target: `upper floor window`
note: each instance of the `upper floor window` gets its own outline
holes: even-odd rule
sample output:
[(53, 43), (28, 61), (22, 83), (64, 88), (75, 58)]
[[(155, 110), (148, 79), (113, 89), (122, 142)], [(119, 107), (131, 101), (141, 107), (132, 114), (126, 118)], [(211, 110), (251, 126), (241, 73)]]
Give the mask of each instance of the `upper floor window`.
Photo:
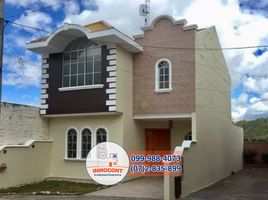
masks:
[(92, 42), (85, 37), (83, 37), (75, 40), (70, 43), (66, 48), (63, 54), (63, 70), (62, 87), (88, 86), (93, 85), (97, 85), (101, 83), (101, 47)]
[(99, 128), (96, 133), (96, 144), (103, 143), (101, 142), (106, 142), (107, 140), (107, 131), (103, 128)]
[(91, 149), (92, 143), (92, 134), (90, 129), (86, 128), (82, 130), (81, 137), (81, 158), (84, 159), (86, 158), (88, 154)]
[(161, 92), (167, 92), (171, 90), (172, 90), (171, 83), (172, 76), (171, 63), (168, 59), (161, 59), (156, 63), (155, 68), (155, 76), (156, 74), (155, 81), (155, 90)]
[(77, 131), (74, 129), (69, 129), (67, 133), (67, 158), (76, 158), (77, 156)]

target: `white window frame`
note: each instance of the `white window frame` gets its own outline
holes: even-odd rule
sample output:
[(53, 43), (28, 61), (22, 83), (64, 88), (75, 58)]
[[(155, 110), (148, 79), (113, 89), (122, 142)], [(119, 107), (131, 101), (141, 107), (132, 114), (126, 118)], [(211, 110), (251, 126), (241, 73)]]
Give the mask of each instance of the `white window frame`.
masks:
[[(64, 91), (79, 90), (88, 89), (103, 88), (104, 85), (100, 83), (96, 84), (94, 81), (94, 65), (93, 67), (92, 76), (93, 84), (87, 85), (86, 82), (86, 74), (87, 57), (87, 51), (90, 49), (95, 49), (99, 48), (101, 52), (101, 67), (102, 69), (102, 47), (99, 45), (95, 45), (97, 46), (92, 46), (87, 48), (81, 49), (72, 50), (64, 51), (62, 55), (62, 78), (61, 76), (62, 81), (61, 86), (59, 89), (59, 91)], [(76, 84), (75, 86), (71, 86), (71, 62), (72, 64), (71, 57), (71, 53), (76, 52), (78, 57), (78, 51), (84, 51), (85, 53), (84, 62), (84, 85), (78, 85), (78, 74), (79, 76), (78, 69), (79, 62), (77, 57), (77, 71), (76, 75), (77, 77)], [(67, 53), (70, 55), (69, 71), (69, 75), (64, 75), (64, 54)], [(69, 86), (64, 86), (64, 76), (68, 76), (69, 78)], [(103, 72), (101, 69), (100, 75), (102, 77)], [(94, 64), (94, 55), (93, 57), (93, 66)]]
[[(80, 136), (78, 129), (77, 129), (74, 127), (70, 127), (66, 130), (65, 137), (65, 159), (68, 160), (77, 160), (78, 157), (79, 159), (79, 152), (80, 154), (79, 145), (80, 138), (79, 134)], [(68, 134), (69, 130), (70, 130), (73, 129), (75, 130), (77, 134), (77, 138), (76, 151), (76, 158), (68, 158)]]
[[(101, 128), (103, 128), (106, 132), (106, 141), (109, 141), (109, 133), (107, 128), (103, 126), (100, 126), (94, 129), (90, 128), (92, 127), (85, 126), (80, 129), (80, 131), (76, 128), (75, 127), (71, 127), (67, 128), (65, 135), (65, 157), (64, 159), (68, 161), (85, 161), (86, 159), (87, 158), (82, 158), (82, 132), (84, 129), (88, 129), (90, 130), (92, 135), (91, 140), (91, 148), (93, 148), (97, 143), (97, 131)], [(77, 135), (77, 147), (76, 145), (77, 151), (76, 158), (68, 158), (68, 133), (70, 129), (74, 129), (76, 131)]]
[[(172, 65), (170, 60), (166, 58), (162, 58), (158, 60), (155, 65), (155, 91), (156, 93), (160, 93), (171, 92), (172, 90)], [(165, 88), (161, 89), (159, 87), (159, 70), (158, 65), (163, 61), (164, 61), (168, 62), (169, 66), (169, 88)]]
[(103, 126), (100, 126), (96, 128), (94, 133), (95, 137), (94, 141), (94, 145), (97, 145), (97, 133), (98, 129), (103, 128), (106, 132), (106, 142), (110, 141), (109, 140), (109, 136), (108, 138), (109, 134), (108, 129), (107, 128)]
[(86, 158), (82, 158), (82, 133), (84, 129), (89, 129), (91, 132), (91, 149), (95, 146), (94, 143), (94, 133), (93, 129), (92, 129), (89, 127), (83, 127), (80, 132), (80, 139), (79, 144), (80, 142), (80, 153), (79, 157), (80, 155), (79, 159), (84, 160), (86, 160)]

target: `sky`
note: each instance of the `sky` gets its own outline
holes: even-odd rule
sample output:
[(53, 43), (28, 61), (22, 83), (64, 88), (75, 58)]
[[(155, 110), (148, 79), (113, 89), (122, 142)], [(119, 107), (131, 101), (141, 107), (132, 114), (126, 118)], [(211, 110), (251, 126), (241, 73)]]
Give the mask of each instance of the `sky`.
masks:
[[(5, 28), (4, 47), (4, 56), (2, 101), (36, 106), (40, 106), (40, 95), (41, 57), (25, 49), (25, 44), (33, 39), (48, 35), (51, 32), (61, 26), (66, 22), (83, 25), (97, 21), (102, 20), (106, 21), (121, 31), (131, 36), (142, 33), (140, 27), (144, 26), (144, 19), (139, 16), (139, 5), (145, 2), (142, 0), (19, 0), (5, 0), (5, 19), (12, 21), (6, 24)], [(268, 45), (268, 0), (180, 0), (151, 0), (150, 6), (151, 10), (150, 21), (161, 14), (168, 14), (177, 19), (186, 19), (189, 24), (197, 24), (199, 28), (205, 28), (215, 25), (217, 30), (222, 47), (240, 47)], [(261, 48), (255, 48), (228, 50), (224, 50), (224, 54), (229, 70), (232, 81), (232, 90), (231, 94), (232, 110), (232, 117), (234, 121), (243, 120), (249, 120), (264, 117), (268, 117), (268, 48)], [(11, 22), (39, 28), (40, 30), (32, 29), (16, 25)]]

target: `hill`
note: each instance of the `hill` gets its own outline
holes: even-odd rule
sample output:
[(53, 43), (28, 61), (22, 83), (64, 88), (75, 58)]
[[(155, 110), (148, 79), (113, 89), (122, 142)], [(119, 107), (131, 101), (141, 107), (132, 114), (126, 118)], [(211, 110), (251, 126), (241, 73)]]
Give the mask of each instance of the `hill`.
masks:
[(259, 119), (258, 119), (250, 121), (243, 120), (236, 123), (236, 125), (241, 127), (245, 130), (244, 131), (245, 140), (250, 141), (268, 141), (268, 118), (261, 118)]

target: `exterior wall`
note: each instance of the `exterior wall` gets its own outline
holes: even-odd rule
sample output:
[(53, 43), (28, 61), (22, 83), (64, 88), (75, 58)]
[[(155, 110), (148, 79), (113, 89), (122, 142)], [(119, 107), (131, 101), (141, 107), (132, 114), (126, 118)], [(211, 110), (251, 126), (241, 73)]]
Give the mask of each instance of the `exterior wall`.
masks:
[(42, 59), (42, 63), (41, 80), (41, 99), (40, 104), (41, 102), (40, 110), (40, 114), (42, 115), (47, 113), (48, 105), (48, 86), (49, 88), (48, 81), (49, 76), (48, 74), (48, 70), (49, 66), (48, 61), (48, 56), (43, 56)]
[(117, 106), (117, 111), (122, 112), (123, 122), (123, 145), (126, 150), (144, 150), (144, 135), (142, 129), (138, 126), (136, 121), (133, 118), (133, 62), (132, 55), (118, 47), (117, 48), (116, 53), (117, 57), (116, 80), (116, 84), (117, 92), (116, 96)]
[[(115, 111), (115, 109), (110, 109), (109, 102), (107, 105), (107, 100), (109, 100), (109, 94), (114, 92), (115, 89), (111, 89), (109, 86), (110, 82), (108, 78), (111, 78), (110, 73), (107, 69), (111, 62), (117, 62), (114, 60), (107, 60), (109, 54), (109, 50), (105, 47), (107, 46), (102, 46), (102, 76), (101, 81), (104, 86), (101, 88), (79, 90), (63, 91), (58, 91), (62, 86), (62, 53), (54, 54), (50, 54), (48, 60), (48, 65), (47, 74), (41, 75), (46, 78), (47, 83), (42, 85), (42, 93), (45, 86), (48, 88), (46, 94), (42, 94), (43, 99), (46, 103), (46, 105), (41, 104), (41, 110), (41, 114), (64, 114), (81, 113), (102, 112)], [(47, 111), (42, 111), (44, 108)]]
[(268, 142), (264, 141), (244, 141), (244, 151), (250, 150), (256, 153), (256, 157), (253, 159), (255, 160), (257, 164), (263, 164), (262, 155), (264, 154), (268, 154)]
[(111, 112), (116, 111), (116, 98), (117, 88), (116, 88), (118, 84), (116, 84), (116, 67), (117, 63), (116, 54), (116, 45), (112, 44), (108, 45), (107, 46), (107, 65), (105, 70), (107, 71), (107, 76), (106, 81), (108, 85), (106, 91), (106, 95), (107, 93), (108, 97), (106, 101), (106, 106), (108, 106), (108, 111)]
[(94, 142), (96, 138), (95, 135), (95, 131), (100, 127), (105, 127), (108, 132), (108, 141), (115, 142), (119, 144), (123, 144), (123, 133), (122, 116), (120, 115), (118, 116), (104, 116), (84, 117), (80, 117), (50, 118), (49, 124), (49, 128), (50, 138), (53, 142), (51, 152), (50, 178), (51, 177), (71, 178), (78, 179), (89, 179), (89, 176), (86, 171), (85, 160), (71, 160), (65, 159), (66, 139), (66, 133), (69, 128), (75, 128), (79, 132), (81, 132), (83, 128), (90, 128), (93, 134)]
[(185, 136), (191, 131), (192, 131), (191, 123), (191, 119), (187, 120), (175, 121), (173, 123), (173, 128), (171, 130), (171, 148), (172, 152), (174, 150), (176, 146), (181, 146)]
[(0, 164), (4, 163), (7, 165), (7, 169), (1, 172), (0, 173), (0, 188), (5, 188), (18, 185), (34, 182), (40, 181), (49, 175), (50, 154), (51, 146), (51, 142), (47, 142), (36, 142), (27, 147), (23, 146), (24, 147), (7, 147), (3, 149), (0, 149)]
[[(148, 114), (191, 113), (195, 111), (195, 51), (193, 50), (195, 46), (195, 29), (187, 30), (183, 30), (183, 24), (174, 25), (170, 19), (165, 18), (158, 21), (155, 25), (153, 29), (144, 31), (144, 37), (135, 40), (144, 47), (143, 52), (135, 55), (133, 61), (134, 65), (133, 74), (134, 75), (133, 82), (134, 114)], [(172, 65), (172, 91), (165, 93), (155, 93), (155, 63), (162, 58), (166, 58), (170, 60)], [(192, 49), (188, 51), (181, 51), (175, 48), (181, 48), (183, 47)], [(176, 49), (160, 48), (153, 48), (153, 46), (160, 47), (172, 47)]]
[[(207, 186), (229, 175), (233, 172), (239, 171), (242, 167), (243, 135), (243, 130), (237, 127), (232, 123), (231, 116), (230, 95), (231, 81), (227, 69), (222, 51), (209, 51), (201, 50), (196, 52), (196, 111), (196, 137), (197, 143), (192, 145), (190, 149), (186, 150), (184, 154), (184, 173), (182, 185), (182, 191), (184, 195)], [(213, 27), (197, 32), (197, 37), (196, 48), (202, 48), (208, 47), (213, 48), (220, 48), (215, 27)]]
[(39, 112), (39, 108), (35, 107), (20, 105), (8, 103), (1, 103), (1, 110), (0, 133), (0, 145), (16, 144), (20, 144), (24, 143), (28, 140), (33, 139), (40, 140), (44, 140), (48, 139), (48, 120), (40, 117)]

